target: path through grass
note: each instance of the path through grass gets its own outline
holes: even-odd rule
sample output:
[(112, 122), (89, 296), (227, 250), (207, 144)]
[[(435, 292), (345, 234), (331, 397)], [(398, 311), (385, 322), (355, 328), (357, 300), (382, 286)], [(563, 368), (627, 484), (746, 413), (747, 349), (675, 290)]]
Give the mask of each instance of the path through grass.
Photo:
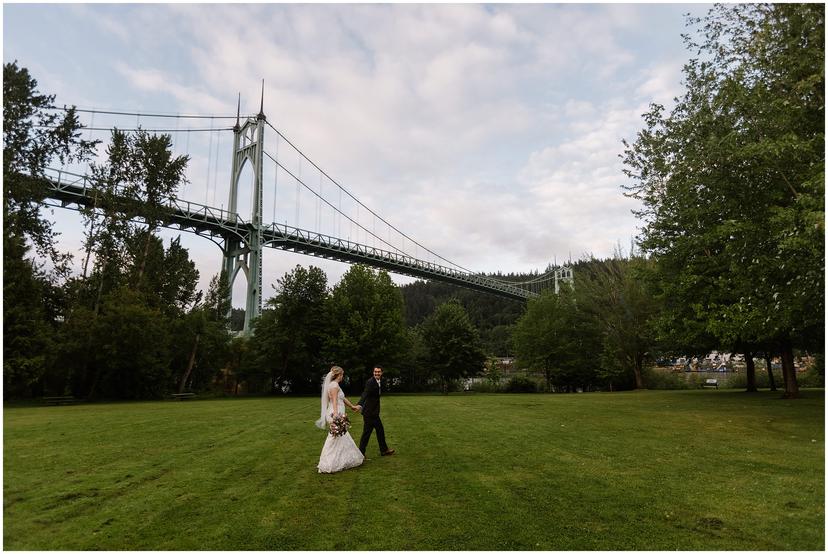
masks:
[[(319, 475), (315, 468), (325, 435), (311, 424), (319, 412), (316, 398), (282, 398), (100, 404), (53, 407), (5, 407), (4, 412), (4, 545), (6, 549), (413, 550), (566, 550), (571, 549), (822, 550), (824, 546), (824, 396), (821, 390), (806, 391), (799, 401), (780, 400), (778, 394), (704, 390), (546, 395), (387, 396), (383, 400), (383, 418), (395, 457), (380, 457), (373, 437), (364, 466), (335, 475)], [(358, 416), (351, 431), (357, 441), (362, 427)]]

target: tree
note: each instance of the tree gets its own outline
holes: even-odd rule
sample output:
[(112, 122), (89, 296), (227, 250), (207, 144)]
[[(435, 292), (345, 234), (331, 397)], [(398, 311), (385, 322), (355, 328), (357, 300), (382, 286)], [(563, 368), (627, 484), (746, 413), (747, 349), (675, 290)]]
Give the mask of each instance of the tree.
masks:
[(31, 240), (38, 254), (51, 259), (58, 266), (63, 257), (54, 249), (54, 233), (51, 222), (40, 215), (41, 203), (46, 196), (48, 183), (44, 177), (48, 165), (56, 160), (62, 164), (89, 159), (97, 142), (81, 140), (80, 135), (81, 126), (74, 107), (69, 108), (62, 114), (53, 108), (55, 96), (40, 94), (37, 89), (37, 81), (31, 77), (27, 69), (19, 67), (16, 62), (3, 64), (3, 194), (4, 246), (8, 240), (24, 241)]
[(517, 322), (513, 336), (513, 341), (518, 364), (531, 370), (542, 371), (545, 377), (547, 390), (574, 390), (578, 385), (586, 389), (596, 380), (597, 352), (601, 351), (598, 333), (593, 320), (576, 305), (574, 290), (564, 285), (558, 295), (551, 291), (546, 291), (528, 302), (526, 313)]
[(641, 245), (655, 256), (664, 280), (663, 289), (702, 330), (724, 345), (755, 350), (758, 345), (774, 342), (782, 353), (787, 397), (797, 396), (792, 348), (821, 344), (824, 321), (824, 19), (823, 5), (744, 4), (715, 6), (703, 20), (691, 20), (691, 25), (703, 25), (700, 44), (687, 36), (688, 46), (704, 56), (689, 61), (684, 68), (686, 91), (668, 115), (661, 106), (653, 106), (645, 116), (645, 126), (632, 145), (625, 143), (626, 174), (634, 180), (627, 193), (643, 202)]
[[(422, 335), (416, 327), (407, 327), (405, 331), (405, 345), (402, 350), (407, 354), (397, 362), (399, 381), (399, 389), (407, 391), (420, 391), (427, 390), (429, 381), (433, 373), (426, 360), (427, 356), (427, 350)], [(392, 380), (390, 386), (397, 384)]]
[(172, 337), (170, 322), (159, 310), (147, 307), (141, 294), (127, 287), (121, 287), (105, 297), (99, 318), (93, 318), (93, 361), (95, 369), (89, 391), (88, 397), (120, 398), (124, 399), (159, 398), (166, 390), (170, 380)]
[[(400, 287), (405, 303), (406, 324), (411, 327), (418, 325), (430, 315), (438, 305), (451, 300), (458, 300), (469, 315), (472, 322), (479, 330), (484, 347), (487, 352), (499, 356), (511, 356), (511, 345), (508, 339), (511, 335), (511, 328), (523, 311), (523, 302), (435, 281), (416, 281)], [(533, 278), (529, 275), (502, 275), (490, 275), (490, 277), (506, 281), (523, 281)]]
[(145, 274), (136, 289), (142, 291), (150, 305), (161, 310), (170, 317), (179, 317), (200, 300), (200, 293), (197, 289), (199, 274), (194, 262), (189, 258), (189, 252), (180, 244), (180, 236), (172, 239), (166, 250), (160, 238), (149, 233), (149, 229), (143, 229), (131, 236), (126, 245), (128, 261), (125, 281), (131, 283), (138, 281), (137, 276), (144, 268)]
[(323, 347), (329, 326), (327, 314), (327, 277), (322, 269), (312, 266), (306, 269), (298, 265), (278, 281), (277, 295), (267, 302), (267, 307), (255, 324), (251, 352), (255, 364), (270, 375), (271, 392), (281, 392), (285, 386), (292, 392), (313, 392), (317, 390), (326, 361), (323, 355)]
[(180, 394), (187, 388), (194, 390), (205, 388), (211, 383), (212, 379), (224, 365), (230, 357), (229, 347), (231, 338), (228, 328), (227, 316), (229, 305), (229, 297), (227, 293), (228, 281), (226, 273), (222, 272), (211, 279), (206, 297), (203, 303), (196, 303), (188, 313), (177, 321), (177, 343), (181, 345), (192, 345), (187, 349), (180, 348), (176, 350), (173, 365), (173, 373), (177, 382), (177, 389)]
[[(62, 336), (67, 342), (61, 347), (71, 365), (73, 389), (91, 395), (97, 394), (158, 395), (161, 389), (147, 380), (156, 379), (144, 371), (131, 380), (137, 391), (127, 391), (118, 387), (97, 388), (117, 364), (128, 364), (127, 360), (93, 358), (100, 350), (113, 345), (106, 342), (115, 339), (104, 334), (95, 335), (99, 317), (118, 318), (112, 311), (123, 308), (135, 317), (138, 305), (161, 314), (158, 324), (171, 334), (186, 333), (187, 324), (180, 320), (199, 299), (196, 287), (199, 273), (178, 239), (174, 239), (167, 250), (155, 233), (168, 211), (167, 204), (174, 199), (177, 187), (184, 181), (183, 174), (188, 160), (187, 156), (173, 157), (169, 135), (154, 136), (142, 131), (130, 135), (116, 129), (112, 134), (105, 161), (91, 164), (93, 204), (81, 211), (86, 222), (85, 255), (82, 277), (68, 284), (74, 300), (66, 315)], [(164, 379), (169, 377), (174, 357), (167, 357)], [(127, 287), (135, 294), (127, 298), (122, 289)], [(108, 313), (102, 313), (103, 304), (109, 298)], [(88, 279), (89, 265), (94, 254), (94, 264)], [(116, 352), (128, 352), (126, 348), (117, 348)]]
[(614, 258), (591, 264), (589, 270), (580, 272), (576, 294), (579, 308), (594, 320), (600, 332), (601, 371), (609, 383), (621, 381), (628, 373), (633, 375), (636, 388), (644, 388), (642, 372), (646, 357), (651, 353), (655, 344), (653, 321), (658, 313), (658, 303), (648, 288), (644, 273), (651, 262), (641, 257), (633, 256), (625, 259), (619, 251)]
[[(129, 279), (133, 286), (141, 287), (155, 231), (170, 215), (169, 203), (175, 199), (178, 187), (185, 182), (184, 174), (189, 158), (185, 156), (174, 157), (171, 148), (172, 144), (170, 135), (153, 135), (141, 130), (132, 134), (115, 129), (112, 133), (105, 163), (91, 165), (93, 205), (81, 210), (87, 222), (86, 255), (84, 266), (85, 276), (90, 255), (94, 252), (102, 290), (104, 281), (114, 286), (111, 279), (126, 262), (127, 257), (131, 258), (135, 269)], [(142, 237), (138, 245), (132, 245), (131, 252), (127, 253), (127, 246), (138, 234)], [(145, 228), (139, 232), (132, 221), (138, 218), (143, 220)]]
[(329, 305), (329, 313), (331, 329), (325, 349), (327, 359), (351, 371), (352, 375), (366, 379), (371, 375), (373, 366), (378, 364), (384, 367), (386, 377), (390, 379), (396, 375), (394, 364), (405, 356), (404, 348), (406, 344), (402, 295), (385, 271), (373, 271), (365, 266), (357, 264), (352, 266), (332, 290)]
[[(81, 127), (73, 107), (61, 114), (53, 110), (54, 96), (41, 94), (37, 89), (37, 83), (26, 70), (14, 62), (4, 64), (3, 74), (3, 313), (4, 397), (37, 394), (41, 391), (56, 328), (57, 309), (53, 301), (59, 294), (57, 282), (67, 274), (69, 256), (57, 251), (51, 222), (41, 215), (41, 203), (44, 199), (49, 185), (44, 177), (48, 165), (56, 160), (63, 164), (91, 157), (95, 142), (81, 140), (79, 131)], [(49, 271), (45, 271), (33, 254), (52, 263)]]
[(456, 301), (450, 301), (440, 305), (421, 325), (421, 332), (427, 353), (425, 361), (430, 369), (441, 379), (443, 391), (447, 393), (449, 383), (458, 379), (477, 375), (482, 372), (486, 356), (483, 350), (478, 331), (471, 321), (464, 308)]
[(188, 156), (173, 156), (171, 136), (166, 134), (155, 135), (139, 130), (133, 137), (131, 180), (137, 184), (139, 211), (147, 227), (143, 253), (139, 258), (136, 284), (140, 284), (143, 279), (151, 236), (161, 224), (170, 217), (169, 203), (175, 200), (178, 187), (186, 183), (185, 172), (189, 160)]
[[(3, 355), (4, 362), (3, 367), (4, 398), (19, 396), (34, 395), (47, 369), (47, 353), (51, 350), (52, 343), (54, 314), (50, 313), (46, 299), (53, 287), (45, 275), (36, 268), (31, 260), (26, 258), (26, 251), (19, 241), (12, 241), (4, 250), (5, 262), (3, 266), (4, 296), (3, 324), (4, 328)], [(20, 252), (11, 252), (10, 248), (19, 248)]]

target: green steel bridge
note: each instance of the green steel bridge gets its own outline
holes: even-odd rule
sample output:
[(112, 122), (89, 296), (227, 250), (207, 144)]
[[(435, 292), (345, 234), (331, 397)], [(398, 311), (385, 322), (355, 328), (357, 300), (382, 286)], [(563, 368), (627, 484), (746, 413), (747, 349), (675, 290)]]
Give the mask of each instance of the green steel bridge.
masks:
[[(243, 122), (237, 113), (233, 133), (233, 154), (229, 205), (226, 209), (172, 197), (165, 202), (169, 213), (163, 226), (193, 233), (209, 239), (219, 246), (223, 255), (223, 270), (227, 272), (232, 296), (232, 285), (240, 272), (246, 274), (247, 288), (244, 331), (249, 332), (253, 319), (261, 313), (262, 295), (262, 248), (269, 247), (349, 263), (358, 263), (404, 275), (447, 283), (516, 300), (527, 300), (552, 287), (557, 292), (561, 282), (573, 283), (572, 269), (566, 266), (551, 269), (536, 278), (519, 283), (496, 279), (461, 268), (420, 259), (391, 244), (366, 228), (314, 191), (276, 157), (264, 149), (264, 138), (266, 127), (273, 130), (324, 176), (390, 228), (440, 259), (448, 262), (398, 230), (361, 203), (319, 168), (268, 122), (261, 110), (258, 115), (246, 117)], [(279, 169), (305, 187), (336, 212), (389, 247), (382, 248), (280, 223), (264, 223), (262, 218), (263, 168), (265, 160), (270, 160)], [(95, 207), (99, 187), (90, 175), (50, 167), (45, 174), (49, 187), (45, 205), (78, 210)], [(238, 213), (239, 178), (246, 163), (253, 169), (253, 197), (251, 217), (244, 219)]]

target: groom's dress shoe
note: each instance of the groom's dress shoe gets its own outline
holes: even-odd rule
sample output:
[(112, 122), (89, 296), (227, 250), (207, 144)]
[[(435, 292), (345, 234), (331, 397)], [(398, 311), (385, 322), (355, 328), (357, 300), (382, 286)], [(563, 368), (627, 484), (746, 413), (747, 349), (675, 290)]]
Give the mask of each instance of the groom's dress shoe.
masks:
[(393, 449), (389, 449), (381, 453), (382, 456), (386, 456), (395, 454), (395, 450)]

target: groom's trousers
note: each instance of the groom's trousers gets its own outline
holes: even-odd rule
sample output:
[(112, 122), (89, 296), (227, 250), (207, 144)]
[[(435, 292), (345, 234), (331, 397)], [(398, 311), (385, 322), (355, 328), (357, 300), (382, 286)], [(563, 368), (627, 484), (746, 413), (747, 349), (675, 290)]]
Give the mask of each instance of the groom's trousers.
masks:
[(359, 448), (363, 455), (365, 455), (367, 445), (373, 431), (376, 429), (377, 437), (381, 453), (388, 451), (388, 446), (386, 442), (383, 425), (379, 416), (373, 416), (369, 417), (363, 416), (364, 426), (360, 441)]

